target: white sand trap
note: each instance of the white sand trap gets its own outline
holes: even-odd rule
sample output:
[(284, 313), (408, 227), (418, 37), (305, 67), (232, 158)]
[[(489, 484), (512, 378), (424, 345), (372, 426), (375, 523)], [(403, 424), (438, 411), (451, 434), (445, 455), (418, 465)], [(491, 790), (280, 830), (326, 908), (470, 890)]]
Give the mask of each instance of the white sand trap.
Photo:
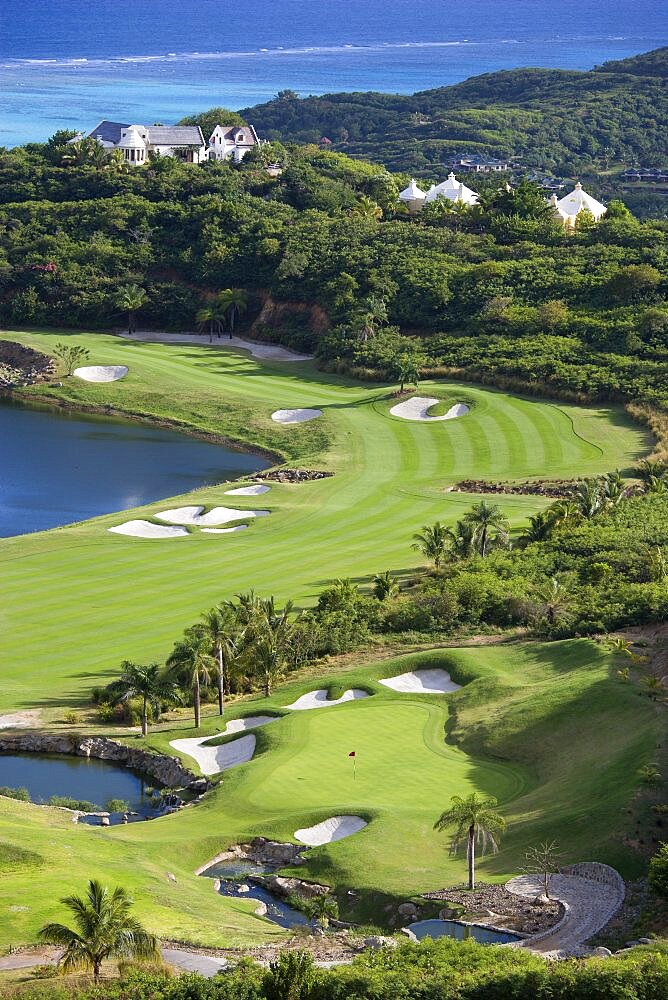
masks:
[(26, 710), (18, 712), (0, 715), (0, 729), (17, 728), (27, 728), (39, 725), (40, 721), (40, 710)]
[(109, 532), (128, 536), (137, 537), (159, 539), (179, 537), (187, 537), (189, 532), (183, 527), (169, 527), (161, 525), (156, 525), (148, 521), (139, 519), (126, 522), (108, 529)]
[(115, 381), (124, 378), (128, 372), (128, 367), (120, 365), (118, 366), (88, 366), (76, 368), (73, 373), (77, 377), (83, 380), (90, 382), (102, 383)]
[(270, 491), (270, 487), (263, 484), (255, 484), (250, 486), (233, 489), (224, 492), (227, 495), (251, 496), (260, 495)]
[(281, 424), (296, 424), (308, 421), (318, 417), (322, 416), (322, 411), (318, 409), (300, 408), (302, 409), (283, 409), (272, 412), (271, 419)]
[(439, 668), (420, 669), (393, 677), (379, 680), (379, 683), (398, 692), (409, 693), (445, 694), (461, 689), (461, 685), (452, 681), (448, 672)]
[(226, 349), (231, 347), (248, 351), (251, 355), (260, 359), (296, 362), (311, 360), (313, 355), (297, 353), (280, 345), (247, 340), (235, 336), (231, 338), (225, 334), (222, 338), (214, 337), (210, 344), (208, 335), (188, 333), (176, 333), (137, 331), (132, 334), (124, 333), (118, 334), (124, 339), (150, 343), (162, 343), (169, 344), (188, 343)]
[(155, 517), (170, 524), (189, 525), (203, 527), (216, 527), (230, 521), (241, 520), (267, 516), (271, 512), (264, 510), (245, 510), (223, 507), (215, 507), (207, 513), (201, 513), (205, 510), (203, 506), (186, 506), (156, 513)]
[(232, 733), (239, 732), (259, 727), (278, 720), (279, 716), (260, 715), (237, 719), (230, 720), (223, 731), (224, 736)]
[(358, 832), (369, 824), (358, 816), (343, 815), (332, 817), (318, 824), (308, 828), (299, 829), (294, 832), (295, 839), (309, 846), (318, 846), (340, 840)]
[(327, 689), (318, 689), (307, 693), (298, 698), (295, 702), (285, 707), (294, 710), (303, 710), (314, 709), (324, 707), (332, 707), (348, 701), (369, 697), (369, 692), (359, 689), (347, 689), (339, 699), (328, 699), (328, 693)]
[(441, 421), (448, 420), (463, 416), (469, 412), (469, 408), (466, 404), (460, 403), (454, 404), (444, 415), (432, 415), (428, 414), (429, 409), (441, 401), (435, 398), (415, 396), (390, 408), (390, 414), (409, 420), (420, 421)]
[(247, 529), (249, 525), (239, 525), (228, 528), (202, 528), (201, 533), (218, 534), (225, 534), (239, 532)]
[(210, 736), (198, 738), (181, 739), (170, 741), (170, 746), (179, 751), (195, 759), (204, 775), (213, 775), (247, 762), (251, 760), (255, 751), (256, 739), (255, 735), (249, 734), (226, 744), (218, 746), (206, 746), (207, 742), (215, 737)]

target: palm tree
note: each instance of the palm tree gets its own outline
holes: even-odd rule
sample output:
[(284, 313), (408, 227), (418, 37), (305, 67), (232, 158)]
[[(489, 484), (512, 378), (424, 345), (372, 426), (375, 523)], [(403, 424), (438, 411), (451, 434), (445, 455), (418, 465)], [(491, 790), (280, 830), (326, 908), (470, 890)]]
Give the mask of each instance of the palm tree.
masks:
[(122, 688), (121, 699), (126, 701), (139, 696), (142, 700), (142, 710), (141, 725), (142, 735), (146, 738), (148, 731), (148, 705), (159, 710), (161, 701), (169, 701), (173, 703), (179, 700), (177, 685), (167, 676), (162, 673), (158, 664), (140, 665), (135, 664), (130, 661), (124, 661), (121, 665), (123, 672), (119, 683)]
[(475, 792), (463, 799), (459, 796), (452, 796), (450, 808), (443, 812), (433, 827), (440, 831), (455, 827), (451, 843), (451, 853), (456, 854), (462, 841), (466, 838), (469, 877), (467, 886), (471, 890), (475, 889), (475, 849), (476, 839), (481, 845), (483, 855), (489, 846), (495, 854), (498, 849), (498, 838), (505, 829), (505, 820), (495, 810), (498, 801), (494, 798), (480, 799)]
[(556, 502), (548, 507), (546, 513), (555, 528), (560, 526), (569, 522), (575, 522), (579, 520), (581, 516), (578, 505), (572, 497), (556, 501)]
[(273, 598), (260, 602), (260, 607), (246, 626), (245, 637), (247, 644), (245, 654), (252, 666), (253, 672), (261, 678), (266, 698), (270, 696), (273, 686), (284, 677), (290, 661), (291, 646), (296, 620), (291, 620), (290, 616), (293, 610), (293, 603), (288, 601), (281, 612), (276, 611)]
[(389, 570), (375, 576), (373, 581), (374, 585), (374, 596), (381, 602), (389, 598), (396, 596), (399, 592), (399, 585), (397, 579), (392, 576)]
[(668, 580), (668, 562), (664, 551), (660, 546), (655, 546), (648, 551), (648, 566), (650, 575), (653, 582), (664, 583)]
[(602, 478), (601, 485), (604, 504), (609, 507), (617, 506), (625, 497), (627, 488), (626, 483), (618, 469), (615, 472), (609, 473)]
[(493, 528), (500, 535), (508, 534), (509, 522), (497, 504), (490, 504), (483, 500), (473, 506), (464, 516), (464, 521), (474, 526), (476, 547), (481, 557), (485, 557), (487, 553), (490, 539), (490, 532)]
[(350, 211), (351, 216), (367, 221), (378, 222), (383, 218), (383, 210), (374, 200), (365, 195), (360, 195), (355, 206)]
[(362, 303), (356, 318), (356, 321), (362, 336), (363, 342), (374, 336), (380, 326), (387, 322), (388, 316), (386, 305), (383, 299), (370, 295)]
[(239, 657), (239, 632), (234, 628), (234, 619), (229, 606), (215, 606), (202, 614), (202, 625), (213, 647), (217, 665), (216, 674), (218, 693), (219, 715), (224, 715), (224, 693), (226, 669), (229, 670)]
[(573, 489), (571, 496), (579, 515), (586, 519), (590, 519), (602, 511), (605, 502), (604, 489), (600, 480), (594, 478), (590, 478), (578, 483)]
[(435, 568), (439, 569), (449, 548), (452, 537), (451, 531), (439, 521), (431, 526), (425, 525), (420, 532), (413, 535), (414, 541), (412, 548), (419, 552), (434, 563)]
[(464, 520), (459, 520), (451, 531), (452, 545), (453, 552), (458, 558), (465, 559), (471, 558), (476, 552), (476, 531), (474, 525)]
[(201, 718), (201, 686), (210, 684), (211, 672), (217, 668), (216, 662), (210, 651), (210, 638), (202, 628), (194, 627), (185, 631), (183, 640), (177, 643), (167, 661), (167, 666), (177, 672), (193, 689), (194, 718), (195, 728), (199, 730)]
[(146, 931), (130, 913), (133, 901), (123, 887), (117, 887), (111, 892), (97, 880), (89, 880), (86, 897), (72, 896), (65, 897), (61, 901), (73, 914), (76, 931), (61, 923), (48, 923), (41, 928), (39, 935), (42, 941), (64, 948), (59, 963), (65, 972), (79, 969), (92, 969), (96, 984), (99, 979), (102, 962), (109, 958), (159, 959), (160, 955), (159, 945), (155, 936)]
[(523, 546), (539, 541), (543, 541), (550, 537), (555, 525), (554, 521), (550, 516), (548, 512), (541, 512), (535, 515), (529, 516), (529, 527), (525, 529), (520, 541)]
[(116, 301), (117, 306), (128, 313), (128, 334), (132, 334), (136, 331), (135, 314), (146, 302), (148, 297), (145, 289), (135, 283), (131, 283), (122, 286), (117, 290)]
[(572, 598), (566, 587), (555, 577), (551, 577), (545, 586), (537, 589), (536, 594), (541, 605), (541, 612), (546, 622), (551, 628), (555, 626), (561, 621), (565, 621), (570, 617), (569, 610), (572, 604)]
[(222, 312), (227, 317), (229, 324), (229, 335), (231, 339), (234, 333), (235, 318), (245, 313), (248, 307), (247, 294), (243, 289), (235, 289), (229, 288), (221, 291), (217, 297), (217, 304)]
[(69, 377), (73, 374), (74, 369), (83, 364), (89, 359), (89, 350), (83, 346), (66, 344), (61, 342), (57, 342), (53, 349), (54, 356), (59, 360), (64, 370), (65, 375)]
[(199, 331), (208, 330), (210, 343), (212, 342), (214, 329), (216, 322), (217, 312), (213, 306), (209, 305), (200, 308), (196, 314), (196, 324)]

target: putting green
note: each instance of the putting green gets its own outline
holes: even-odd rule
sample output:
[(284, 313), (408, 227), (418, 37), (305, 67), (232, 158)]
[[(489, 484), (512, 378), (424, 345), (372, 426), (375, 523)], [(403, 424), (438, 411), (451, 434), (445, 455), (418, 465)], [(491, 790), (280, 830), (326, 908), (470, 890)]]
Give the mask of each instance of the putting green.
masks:
[[(125, 885), (137, 896), (139, 913), (152, 929), (167, 937), (204, 944), (248, 943), (281, 935), (277, 927), (254, 915), (252, 902), (215, 895), (211, 881), (194, 875), (195, 869), (232, 844), (258, 835), (293, 840), (294, 830), (339, 814), (362, 816), (369, 825), (351, 837), (307, 851), (307, 864), (294, 873), (332, 885), (348, 912), (350, 887), (358, 891), (350, 910), (357, 920), (386, 920), (403, 898), (463, 880), (466, 858), (448, 854), (449, 838), (432, 827), (453, 794), (495, 795), (508, 825), (499, 854), (480, 859), (479, 876), (499, 880), (521, 869), (527, 847), (544, 839), (558, 840), (566, 859), (598, 858), (635, 875), (638, 865), (622, 840), (627, 805), (638, 787), (637, 768), (657, 743), (660, 721), (653, 704), (614, 678), (610, 654), (586, 640), (546, 644), (516, 644), (443, 650), (400, 657), (324, 678), (301, 680), (278, 689), (270, 699), (257, 698), (235, 706), (228, 716), (277, 712), (306, 691), (332, 683), (366, 687), (371, 697), (330, 708), (290, 713), (258, 731), (255, 759), (224, 774), (216, 788), (196, 806), (156, 821), (104, 829), (73, 825), (66, 813), (0, 799), (0, 943), (31, 941), (42, 922), (56, 916), (56, 900), (95, 876)], [(448, 696), (399, 694), (379, 684), (379, 679), (418, 667), (446, 668), (463, 688)], [(170, 751), (169, 740), (193, 733), (182, 728), (150, 733), (149, 746)], [(215, 735), (217, 719), (209, 717), (202, 730)], [(357, 752), (356, 778), (348, 753)]]
[[(91, 687), (112, 677), (122, 659), (163, 660), (183, 628), (211, 604), (247, 588), (308, 604), (332, 578), (349, 576), (362, 581), (387, 568), (400, 575), (410, 572), (420, 559), (411, 549), (412, 534), (427, 522), (459, 519), (476, 497), (445, 492), (446, 486), (464, 478), (510, 480), (531, 477), (572, 477), (628, 467), (649, 448), (648, 435), (615, 407), (581, 408), (523, 399), (500, 392), (452, 383), (424, 383), (419, 392), (469, 404), (472, 412), (457, 420), (423, 424), (391, 417), (388, 387), (362, 385), (318, 372), (310, 363), (269, 363), (209, 346), (142, 344), (100, 334), (69, 335), (58, 332), (2, 334), (46, 351), (63, 339), (89, 347), (93, 364), (128, 364), (130, 374), (120, 382), (92, 385), (68, 378), (62, 388), (38, 392), (82, 406), (92, 405), (174, 422), (280, 452), (288, 459), (336, 472), (333, 478), (297, 486), (275, 484), (260, 505), (273, 513), (243, 532), (219, 537), (198, 533), (177, 542), (130, 538), (108, 533), (107, 527), (184, 503), (227, 504), (224, 485), (66, 528), (0, 541), (0, 595), (3, 665), (0, 710), (42, 707), (48, 711), (88, 699)], [(516, 528), (545, 503), (537, 497), (509, 496), (498, 501)], [(299, 407), (322, 408), (323, 417), (303, 425), (279, 427), (269, 417), (275, 409)], [(236, 506), (258, 507), (252, 497)]]

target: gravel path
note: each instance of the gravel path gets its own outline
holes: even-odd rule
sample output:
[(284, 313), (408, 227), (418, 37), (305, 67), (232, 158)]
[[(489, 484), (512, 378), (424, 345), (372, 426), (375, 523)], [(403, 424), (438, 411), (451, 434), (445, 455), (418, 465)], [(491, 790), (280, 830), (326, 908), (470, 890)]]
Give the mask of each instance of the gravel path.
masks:
[(208, 334), (173, 333), (146, 331), (137, 331), (131, 335), (127, 333), (119, 334), (123, 339), (151, 343), (159, 343), (170, 344), (187, 343), (224, 348), (236, 348), (246, 350), (253, 356), (265, 360), (272, 360), (298, 362), (312, 360), (313, 355), (301, 354), (279, 345), (246, 340), (235, 336), (231, 338), (226, 335), (219, 338), (215, 336), (210, 343)]
[(207, 978), (211, 978), (227, 966), (228, 962), (226, 958), (169, 948), (162, 948), (162, 956), (165, 961), (183, 971), (197, 973)]
[[(542, 935), (537, 935), (524, 941), (518, 946), (549, 957), (562, 957), (566, 954), (586, 953), (589, 949), (583, 948), (584, 943), (606, 925), (622, 904), (624, 896), (623, 883), (618, 876), (618, 882), (604, 882), (573, 873), (553, 875), (550, 882), (550, 896), (560, 901), (565, 909), (564, 917), (551, 930)], [(506, 886), (509, 891), (523, 897), (534, 898), (544, 892), (540, 876), (524, 875), (511, 879)]]

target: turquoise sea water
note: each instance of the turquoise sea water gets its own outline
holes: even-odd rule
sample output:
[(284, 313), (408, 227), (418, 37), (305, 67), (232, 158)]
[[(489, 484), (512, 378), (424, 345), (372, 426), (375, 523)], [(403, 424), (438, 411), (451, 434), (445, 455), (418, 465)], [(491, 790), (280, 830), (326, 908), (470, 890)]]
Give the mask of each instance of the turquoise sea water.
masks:
[(148, 123), (173, 120), (218, 103), (235, 109), (270, 99), (280, 88), (291, 88), (303, 95), (343, 90), (375, 90), (406, 93), (452, 83), (480, 73), (524, 65), (581, 69), (668, 44), (668, 5), (662, 0), (567, 0), (479, 0), (470, 4), (423, 0), (147, 0), (2, 0), (0, 7), (0, 144), (11, 145), (45, 138), (59, 128), (91, 128), (103, 117)]

